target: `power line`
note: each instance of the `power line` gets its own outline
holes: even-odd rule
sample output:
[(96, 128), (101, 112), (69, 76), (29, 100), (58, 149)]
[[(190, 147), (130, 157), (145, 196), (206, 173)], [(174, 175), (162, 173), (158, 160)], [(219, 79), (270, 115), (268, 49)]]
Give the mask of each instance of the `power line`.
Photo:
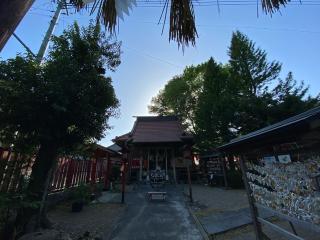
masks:
[(122, 45), (124, 48), (132, 52), (134, 52), (139, 55), (140, 55), (156, 60), (167, 64), (180, 69), (184, 67), (183, 66), (175, 64), (175, 63), (168, 61), (158, 57), (154, 56), (150, 54), (137, 49), (130, 48), (126, 46)]

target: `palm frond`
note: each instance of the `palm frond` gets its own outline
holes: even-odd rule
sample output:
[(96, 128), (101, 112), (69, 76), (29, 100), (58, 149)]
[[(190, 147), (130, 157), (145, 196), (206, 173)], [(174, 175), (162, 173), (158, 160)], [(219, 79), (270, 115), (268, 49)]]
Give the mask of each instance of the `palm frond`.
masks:
[(173, 40), (177, 41), (179, 47), (181, 45), (183, 49), (191, 43), (194, 47), (196, 37), (198, 36), (195, 24), (195, 19), (192, 1), (190, 0), (171, 0), (170, 15), (169, 39), (168, 41)]
[(100, 0), (100, 5), (98, 9), (98, 12), (97, 19), (102, 21), (103, 23), (110, 33), (114, 33), (115, 32), (115, 28), (117, 24), (117, 19), (116, 0)]
[(281, 6), (284, 6), (292, 0), (261, 0), (262, 4), (262, 6), (263, 10), (267, 13), (273, 13), (279, 10)]
[[(160, 21), (162, 17), (164, 12), (166, 13), (170, 2), (170, 13), (169, 36), (169, 41), (173, 40), (177, 42), (179, 47), (182, 46), (183, 49), (190, 44), (194, 46), (196, 39), (198, 36), (196, 27), (195, 22), (195, 17), (193, 5), (193, 0), (165, 0), (162, 12), (160, 19)], [(117, 1), (125, 1), (127, 2), (131, 0), (69, 0), (69, 3), (75, 6), (77, 10), (79, 10), (87, 6), (86, 2), (94, 2), (91, 11), (92, 14), (97, 9), (97, 20), (102, 21), (102, 22), (108, 30), (109, 32), (113, 33), (117, 24), (118, 15), (116, 7)], [(279, 11), (281, 6), (284, 6), (292, 0), (261, 0), (262, 6), (263, 11), (271, 14), (277, 11)], [(164, 16), (164, 25), (166, 20), (166, 16)]]

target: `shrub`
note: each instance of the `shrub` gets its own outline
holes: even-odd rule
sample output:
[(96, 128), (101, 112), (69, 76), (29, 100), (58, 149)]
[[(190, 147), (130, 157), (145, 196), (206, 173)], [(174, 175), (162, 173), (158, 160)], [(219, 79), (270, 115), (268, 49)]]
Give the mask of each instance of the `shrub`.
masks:
[(229, 170), (228, 172), (227, 170), (227, 175), (228, 185), (232, 188), (237, 189), (244, 188), (244, 186), (242, 178), (242, 174), (240, 170)]

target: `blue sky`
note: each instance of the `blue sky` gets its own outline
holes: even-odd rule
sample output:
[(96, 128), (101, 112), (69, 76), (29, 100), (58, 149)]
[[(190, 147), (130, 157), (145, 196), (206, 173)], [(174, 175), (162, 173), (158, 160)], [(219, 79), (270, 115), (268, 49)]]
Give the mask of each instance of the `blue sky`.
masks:
[[(320, 47), (320, 30), (319, 26), (320, 18), (319, 12), (320, 5), (302, 5), (293, 4), (281, 9), (281, 13), (276, 13), (272, 17), (261, 12), (257, 18), (256, 5), (244, 5), (220, 6), (220, 14), (216, 6), (196, 7), (195, 10), (199, 36), (196, 46), (187, 48), (184, 53), (178, 49), (176, 42), (168, 42), (168, 34), (167, 27), (161, 36), (162, 25), (157, 25), (162, 9), (157, 7), (137, 7), (120, 23), (116, 38), (122, 42), (122, 63), (115, 73), (106, 73), (112, 77), (116, 93), (121, 103), (119, 118), (109, 120), (114, 129), (109, 130), (101, 143), (105, 145), (111, 144), (111, 139), (131, 130), (134, 120), (133, 116), (149, 115), (147, 107), (151, 100), (165, 84), (173, 76), (181, 73), (186, 66), (203, 62), (213, 57), (218, 61), (224, 63), (228, 61), (227, 51), (233, 31), (239, 30), (246, 34), (259, 46), (267, 51), (270, 60), (277, 60), (283, 63), (282, 77), (286, 75), (291, 70), (297, 80), (304, 80), (310, 87), (310, 93), (314, 95), (318, 94), (320, 85), (319, 79), (320, 73), (319, 59)], [(37, 0), (15, 32), (33, 51), (37, 52), (47, 28), (55, 6), (50, 0)], [(87, 25), (90, 17), (86, 10), (80, 13), (67, 15), (61, 15), (54, 34), (59, 34), (70, 24), (76, 20), (82, 25)], [(12, 37), (0, 54), (1, 59), (13, 57), (18, 53), (25, 53), (24, 48)]]

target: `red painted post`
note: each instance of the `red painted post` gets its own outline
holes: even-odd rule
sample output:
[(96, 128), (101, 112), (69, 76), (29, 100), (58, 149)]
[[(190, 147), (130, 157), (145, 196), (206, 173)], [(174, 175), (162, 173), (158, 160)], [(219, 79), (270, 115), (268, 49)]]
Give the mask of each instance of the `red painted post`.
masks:
[(96, 158), (92, 158), (91, 160), (92, 162), (91, 177), (91, 184), (95, 184), (96, 182), (96, 176), (97, 160)]
[(104, 158), (100, 158), (100, 165), (99, 180), (99, 184), (102, 180), (103, 175), (104, 177), (103, 171), (104, 163), (103, 165), (104, 161)]
[(86, 160), (82, 160), (82, 169), (81, 178), (81, 182), (84, 183), (86, 182), (86, 176), (87, 162)]
[(61, 157), (59, 160), (57, 167), (58, 172), (56, 173), (58, 173), (58, 177), (57, 182), (55, 188), (55, 190), (57, 190), (61, 189), (61, 184), (63, 180), (64, 174), (63, 169), (64, 171), (64, 167), (65, 159), (64, 157)]
[(125, 191), (126, 175), (126, 171), (127, 165), (125, 161), (122, 162), (121, 170), (121, 174), (122, 190), (122, 196), (121, 203), (124, 203), (125, 201)]
[[(2, 181), (4, 181), (5, 174), (6, 168), (8, 164), (11, 157), (12, 153), (11, 149), (4, 151), (2, 156), (3, 158), (0, 163), (1, 163), (0, 166), (0, 190), (2, 187), (2, 183), (3, 185)], [(4, 156), (6, 151), (7, 153), (6, 159)]]
[(86, 168), (85, 164), (86, 164), (85, 160), (81, 160), (81, 164), (82, 162), (81, 167), (80, 182), (83, 183), (85, 182), (84, 176), (85, 168), (86, 170), (85, 166)]
[(105, 171), (104, 187), (105, 190), (109, 190), (110, 186), (110, 182), (109, 180), (110, 176), (110, 172), (111, 162), (110, 156), (108, 153), (107, 164)]
[(87, 166), (86, 179), (86, 183), (89, 183), (90, 181), (91, 170), (92, 164), (91, 160), (86, 160), (87, 162)]
[(63, 161), (61, 168), (62, 173), (61, 178), (61, 180), (58, 187), (60, 188), (58, 189), (64, 189), (66, 176), (67, 172), (67, 166), (68, 166), (67, 162), (67, 158), (65, 157), (64, 156)]
[(76, 169), (74, 175), (74, 180), (75, 178), (74, 183), (75, 186), (79, 185), (79, 176), (81, 164), (79, 160), (78, 159), (74, 160), (76, 161)]
[(74, 172), (74, 160), (70, 158), (67, 160), (69, 160), (67, 176), (66, 183), (66, 188), (67, 188), (71, 187), (72, 183), (73, 176)]
[(18, 154), (13, 153), (13, 158), (10, 158), (7, 163), (7, 167), (2, 177), (3, 179), (2, 181), (1, 192), (7, 192), (9, 189), (10, 184), (12, 176), (14, 172), (14, 169), (18, 160)]
[(56, 190), (58, 181), (59, 181), (59, 171), (60, 173), (59, 169), (60, 170), (59, 168), (61, 160), (61, 158), (59, 158), (58, 161), (57, 165), (55, 167), (54, 171), (52, 175), (52, 181), (50, 185), (50, 190), (53, 191), (51, 190)]

